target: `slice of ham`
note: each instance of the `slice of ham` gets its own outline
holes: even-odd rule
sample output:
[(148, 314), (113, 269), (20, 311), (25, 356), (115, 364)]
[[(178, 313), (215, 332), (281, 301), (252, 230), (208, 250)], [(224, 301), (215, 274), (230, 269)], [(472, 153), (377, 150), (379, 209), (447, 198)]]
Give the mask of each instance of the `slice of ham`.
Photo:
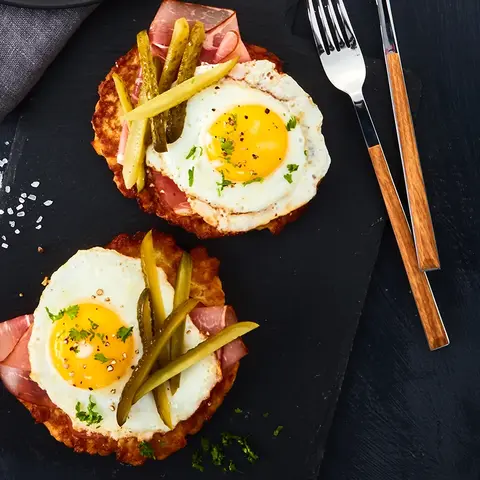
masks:
[[(9, 352), (0, 362), (0, 379), (6, 388), (15, 396), (20, 399), (37, 405), (46, 406), (51, 406), (52, 404), (46, 392), (39, 387), (37, 383), (30, 379), (30, 365), (28, 347), (28, 343), (31, 336), (33, 325), (33, 315), (26, 315), (22, 317), (18, 317), (0, 324), (0, 333), (2, 352), (7, 342), (10, 347)], [(20, 336), (21, 327), (24, 327)]]
[[(190, 314), (190, 318), (197, 328), (203, 333), (208, 336), (217, 334), (224, 328), (237, 322), (237, 317), (232, 307), (228, 306), (216, 306), (212, 307), (199, 307), (193, 310)], [(238, 338), (221, 349), (218, 355), (224, 372), (228, 371), (231, 367), (248, 353), (246, 346), (240, 338)]]
[[(171, 38), (175, 21), (179, 18), (185, 17), (191, 26), (197, 21), (204, 23), (206, 36), (200, 61), (210, 63), (218, 63), (224, 61), (234, 54), (239, 56), (239, 62), (249, 61), (250, 57), (246, 48), (241, 40), (236, 13), (232, 10), (181, 2), (176, 0), (164, 0), (157, 13), (150, 27), (149, 34), (155, 53), (161, 57), (165, 58)], [(231, 32), (235, 35), (235, 39), (231, 36)]]
[(53, 405), (46, 392), (39, 387), (38, 384), (30, 379), (30, 371), (1, 364), (0, 364), (0, 378), (9, 392), (19, 399), (41, 406), (49, 406)]
[(157, 172), (154, 173), (155, 186), (157, 190), (163, 197), (165, 201), (174, 211), (178, 215), (188, 216), (192, 214), (192, 210), (190, 205), (184, 192), (180, 190), (173, 180)]
[(21, 338), (25, 333), (33, 322), (33, 315), (23, 315), (5, 322), (0, 323), (0, 363), (4, 361), (11, 353)]
[(31, 335), (33, 327), (32, 323), (27, 330), (20, 339), (11, 353), (0, 365), (3, 365), (20, 369), (30, 372), (31, 368), (30, 362), (29, 360), (28, 345)]

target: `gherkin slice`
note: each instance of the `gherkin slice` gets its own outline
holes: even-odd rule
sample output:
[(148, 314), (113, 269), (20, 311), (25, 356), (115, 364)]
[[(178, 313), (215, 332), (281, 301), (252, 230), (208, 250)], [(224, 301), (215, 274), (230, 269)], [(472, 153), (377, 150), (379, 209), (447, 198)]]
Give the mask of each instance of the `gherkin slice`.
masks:
[(217, 334), (209, 338), (151, 375), (141, 386), (135, 393), (133, 400), (134, 405), (138, 400), (151, 391), (192, 366), (205, 358), (237, 338), (259, 327), (258, 324), (251, 322), (239, 322), (227, 327)]
[(143, 104), (138, 106), (130, 112), (124, 116), (124, 119), (129, 121), (153, 117), (174, 107), (189, 99), (202, 90), (216, 83), (226, 76), (234, 67), (238, 61), (238, 57), (217, 65), (216, 65), (209, 70), (179, 84)]
[[(178, 269), (175, 286), (174, 307), (175, 307), (182, 303), (190, 297), (191, 280), (192, 276), (193, 265), (191, 257), (187, 252), (184, 252), (181, 259)], [(173, 335), (171, 341), (170, 359), (173, 360), (179, 357), (183, 352), (185, 328), (185, 321)], [(172, 395), (176, 392), (180, 385), (180, 375), (176, 375), (170, 382), (170, 386)]]
[[(137, 34), (137, 44), (142, 72), (142, 77), (147, 99), (151, 100), (161, 93), (159, 92), (156, 68), (151, 51), (150, 41), (146, 29)], [(154, 148), (157, 152), (163, 152), (167, 151), (165, 123), (161, 116), (153, 116), (150, 121), (152, 137), (152, 141)]]
[[(150, 372), (154, 367), (161, 353), (167, 345), (172, 335), (182, 322), (184, 322), (185, 318), (198, 304), (197, 300), (190, 299), (183, 303), (172, 311), (166, 320), (163, 331), (155, 337), (153, 343), (146, 349), (135, 370), (123, 389), (117, 411), (117, 422), (120, 427), (125, 423), (133, 403), (133, 399), (137, 391), (147, 378)], [(169, 428), (172, 428), (171, 420), (167, 423), (162, 415), (166, 412), (163, 409), (161, 414), (162, 418)], [(168, 416), (170, 416), (169, 402), (167, 397), (167, 402), (162, 408), (168, 408)], [(163, 381), (161, 386), (166, 386)]]
[[(193, 77), (198, 63), (205, 39), (205, 29), (203, 23), (197, 21), (192, 28), (186, 49), (183, 55), (178, 74), (177, 83), (183, 82)], [(167, 132), (167, 139), (168, 143), (173, 143), (179, 138), (183, 131), (186, 115), (186, 109), (187, 103), (184, 102), (168, 111)]]

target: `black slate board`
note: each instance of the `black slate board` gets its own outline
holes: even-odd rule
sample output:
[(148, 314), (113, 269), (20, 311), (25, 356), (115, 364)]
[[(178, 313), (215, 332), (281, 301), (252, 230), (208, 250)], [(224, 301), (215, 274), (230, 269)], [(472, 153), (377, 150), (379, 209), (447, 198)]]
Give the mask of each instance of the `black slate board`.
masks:
[[(383, 229), (383, 210), (374, 176), (348, 99), (334, 89), (325, 79), (306, 26), (304, 11), (297, 11), (297, 1), (258, 2), (251, 0), (216, 0), (209, 3), (236, 8), (245, 40), (268, 47), (286, 61), (285, 67), (314, 98), (325, 115), (324, 131), (333, 162), (329, 173), (306, 214), (276, 238), (265, 232), (255, 232), (240, 237), (204, 242), (210, 252), (222, 260), (222, 277), (229, 302), (235, 306), (240, 318), (256, 320), (263, 327), (246, 340), (252, 352), (244, 361), (234, 389), (202, 434), (214, 440), (222, 430), (249, 435), (261, 458), (254, 468), (238, 459), (238, 466), (249, 479), (280, 478), (288, 480), (317, 477), (325, 443)], [(5, 319), (34, 309), (42, 289), (40, 282), (79, 249), (104, 244), (119, 232), (133, 232), (154, 227), (173, 234), (184, 248), (199, 244), (196, 238), (138, 211), (135, 202), (122, 198), (111, 181), (110, 172), (89, 146), (92, 134), (89, 122), (96, 99), (96, 88), (116, 59), (131, 47), (137, 31), (148, 25), (158, 7), (157, 2), (110, 1), (102, 5), (84, 24), (21, 107), (13, 144), (9, 178), (15, 175), (11, 196), (29, 189), (30, 182), (40, 179), (39, 197), (55, 200), (48, 210), (37, 202), (28, 216), (30, 224), (6, 252), (0, 251), (1, 272), (8, 271), (8, 281), (0, 291), (0, 302)], [(22, 479), (41, 474), (41, 478), (128, 478), (139, 473), (144, 478), (198, 478), (190, 466), (191, 453), (199, 446), (199, 438), (191, 439), (191, 445), (162, 464), (150, 463), (139, 472), (116, 463), (113, 457), (105, 458), (77, 455), (54, 441), (43, 427), (35, 426), (22, 405), (0, 388), (0, 477)], [(388, 125), (392, 121), (388, 95), (378, 95), (376, 91), (385, 87), (382, 63), (370, 64), (370, 90), (376, 101), (371, 110)], [(34, 230), (34, 220), (41, 213), (44, 217), (42, 230)], [(210, 467), (207, 478), (223, 478), (223, 473)], [(395, 140), (389, 128), (385, 138), (393, 150)], [(0, 235), (9, 228), (5, 218), (0, 219)], [(280, 423), (285, 429), (276, 439), (272, 432)], [(1, 192), (0, 209), (10, 200)], [(235, 407), (243, 408), (244, 416), (232, 413)], [(47, 250), (42, 256), (36, 252), (39, 244)]]

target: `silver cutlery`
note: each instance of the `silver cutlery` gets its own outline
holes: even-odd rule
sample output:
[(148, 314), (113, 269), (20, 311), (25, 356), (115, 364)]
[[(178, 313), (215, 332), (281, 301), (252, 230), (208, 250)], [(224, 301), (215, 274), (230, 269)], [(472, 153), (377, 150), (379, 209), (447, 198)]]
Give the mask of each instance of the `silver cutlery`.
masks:
[(351, 97), (364, 137), (402, 258), (430, 349), (434, 350), (449, 344), (449, 340), (429, 282), (425, 273), (419, 269), (414, 240), (402, 205), (363, 94), (363, 87), (366, 76), (366, 67), (362, 53), (342, 0), (307, 0), (308, 15), (319, 56), (327, 77), (334, 86)]
[(382, 39), (394, 114), (404, 173), (413, 234), (417, 252), (418, 264), (422, 271), (440, 269), (440, 262), (422, 171), (413, 122), (394, 25), (390, 2), (389, 0), (376, 0), (380, 21)]

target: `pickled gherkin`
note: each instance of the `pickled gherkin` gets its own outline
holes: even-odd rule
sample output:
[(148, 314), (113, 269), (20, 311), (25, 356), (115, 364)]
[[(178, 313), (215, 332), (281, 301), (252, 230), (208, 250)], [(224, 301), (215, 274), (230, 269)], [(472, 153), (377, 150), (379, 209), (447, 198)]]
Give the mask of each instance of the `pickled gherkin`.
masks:
[(123, 170), (122, 170), (124, 182), (127, 189), (132, 188), (137, 182), (138, 177), (144, 167), (144, 162), (146, 149), (145, 142), (146, 135), (148, 124), (148, 119), (141, 119), (130, 122), (128, 136), (124, 154), (123, 166)]
[[(120, 427), (126, 422), (132, 405), (134, 396), (140, 387), (145, 381), (151, 371), (154, 367), (160, 355), (167, 345), (172, 335), (179, 326), (184, 322), (185, 318), (198, 304), (197, 300), (190, 299), (186, 301), (172, 311), (165, 322), (165, 326), (162, 332), (155, 337), (153, 343), (146, 349), (135, 370), (123, 389), (117, 410), (117, 422)], [(168, 410), (168, 415), (170, 418), (170, 410), (167, 396), (167, 403), (162, 406), (161, 417), (168, 426), (172, 428), (171, 419), (168, 424), (164, 418), (165, 412), (164, 408)], [(165, 387), (165, 381), (159, 387)]]
[[(193, 266), (191, 256), (186, 252), (184, 252), (179, 265), (176, 278), (174, 300), (174, 308), (181, 304), (190, 297), (191, 279)], [(185, 321), (173, 335), (171, 341), (170, 359), (173, 360), (180, 356), (183, 352), (184, 345)], [(172, 394), (175, 394), (180, 385), (181, 376), (179, 374), (170, 380), (170, 386)]]
[(234, 67), (238, 61), (238, 57), (223, 63), (216, 65), (211, 69), (175, 86), (163, 93), (139, 106), (124, 116), (124, 119), (129, 121), (153, 117), (174, 107), (189, 99), (202, 90), (216, 83), (227, 75)]
[[(148, 122), (142, 121), (129, 122), (128, 129), (128, 135), (124, 155), (122, 174), (126, 188), (131, 188), (136, 184), (138, 193), (143, 190), (145, 183), (145, 160), (146, 148), (148, 137)], [(122, 107), (128, 109), (128, 103), (129, 101), (127, 92), (123, 83), (118, 75), (114, 74), (113, 76)], [(146, 101), (146, 94), (142, 86), (139, 99), (139, 105)]]
[(142, 269), (145, 279), (148, 290), (149, 288), (154, 320), (154, 333), (161, 330), (166, 316), (160, 285), (156, 263), (152, 231), (150, 230), (145, 236), (141, 244), (140, 252)]
[[(158, 96), (159, 92), (157, 76), (157, 68), (154, 62), (151, 51), (150, 42), (147, 31), (143, 30), (137, 34), (137, 44), (142, 72), (142, 77), (147, 99), (150, 100)], [(150, 120), (153, 147), (158, 152), (163, 152), (167, 151), (165, 124), (161, 116), (153, 116)]]
[(163, 93), (170, 88), (175, 80), (180, 66), (189, 37), (189, 24), (185, 18), (178, 18), (175, 23), (170, 43), (165, 61), (159, 83), (159, 93)]
[(251, 322), (240, 322), (227, 327), (217, 334), (209, 338), (184, 354), (171, 362), (151, 375), (141, 386), (136, 392), (133, 399), (133, 405), (145, 395), (154, 389), (159, 387), (172, 378), (205, 358), (232, 341), (241, 336), (259, 327), (258, 324)]
[(152, 343), (153, 335), (153, 330), (151, 310), (150, 303), (150, 296), (149, 289), (145, 288), (142, 292), (139, 298), (137, 305), (137, 319), (139, 327), (140, 334), (144, 350)]
[[(191, 31), (189, 40), (180, 65), (177, 81), (179, 83), (183, 82), (193, 77), (199, 60), (205, 38), (205, 31), (203, 23), (197, 21)], [(183, 130), (186, 114), (186, 102), (184, 102), (168, 111), (167, 134), (167, 139), (168, 143), (173, 143), (179, 138)]]
[(128, 113), (133, 109), (131, 101), (128, 93), (124, 83), (119, 75), (113, 72), (112, 78), (113, 78), (116, 89), (122, 109), (124, 114)]
[[(153, 324), (152, 329), (154, 337), (159, 335), (163, 328), (166, 315), (161, 290), (156, 263), (152, 231), (149, 231), (145, 236), (142, 242), (140, 250), (142, 270), (145, 278), (146, 285), (149, 290), (153, 317)], [(171, 429), (171, 420), (169, 404), (167, 392), (167, 385), (163, 385), (153, 392), (154, 397), (158, 412), (165, 424)], [(160, 367), (169, 362), (169, 353), (168, 348), (159, 353), (158, 366)]]

